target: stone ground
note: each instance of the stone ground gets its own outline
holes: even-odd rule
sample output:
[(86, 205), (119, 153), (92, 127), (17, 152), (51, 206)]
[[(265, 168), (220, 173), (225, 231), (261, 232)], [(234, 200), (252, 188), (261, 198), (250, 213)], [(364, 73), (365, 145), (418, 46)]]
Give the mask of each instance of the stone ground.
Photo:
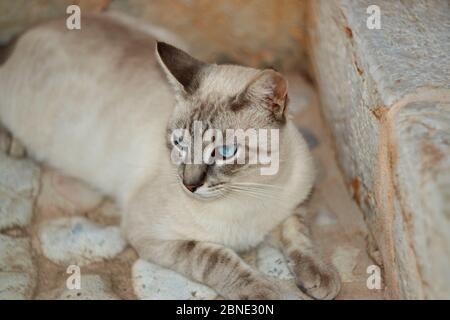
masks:
[[(5, 131), (0, 129), (0, 299), (211, 299), (218, 298), (216, 293), (211, 289), (193, 282), (174, 272), (139, 259), (135, 251), (125, 243), (119, 232), (119, 216), (113, 202), (104, 198), (82, 183), (64, 176), (49, 168), (45, 168), (22, 156), (24, 152)], [(383, 299), (385, 290), (369, 290), (366, 285), (368, 266), (375, 264), (372, 258), (378, 259), (378, 252), (372, 252), (369, 258), (367, 244), (367, 231), (362, 214), (349, 193), (336, 162), (330, 137), (322, 122), (315, 93), (300, 76), (290, 76), (291, 92), (291, 113), (310, 144), (318, 166), (319, 176), (311, 204), (314, 209), (310, 218), (314, 236), (322, 247), (326, 257), (336, 265), (340, 272), (343, 283), (338, 299)], [(245, 260), (269, 276), (292, 284), (292, 277), (280, 252), (262, 243), (258, 249), (242, 254)], [(81, 289), (69, 289), (71, 282), (71, 265), (79, 265), (81, 273)]]

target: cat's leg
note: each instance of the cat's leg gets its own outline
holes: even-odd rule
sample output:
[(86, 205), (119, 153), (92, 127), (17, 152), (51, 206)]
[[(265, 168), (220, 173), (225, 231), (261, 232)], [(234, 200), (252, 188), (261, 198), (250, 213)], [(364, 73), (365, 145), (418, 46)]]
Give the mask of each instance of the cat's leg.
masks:
[(150, 261), (178, 272), (198, 282), (205, 284), (213, 289), (222, 296), (227, 299), (300, 299), (305, 298), (302, 294), (300, 290), (293, 291), (268, 280), (259, 272), (248, 265), (231, 249), (212, 243), (189, 240), (166, 241), (141, 238), (131, 242), (142, 258)]
[(306, 210), (306, 207), (299, 207), (294, 214), (287, 219), (274, 230), (268, 237), (269, 242), (281, 249), (288, 262), (288, 266), (294, 274), (297, 285), (300, 289), (311, 297), (317, 299), (333, 299), (339, 292), (341, 283), (339, 275), (334, 266), (326, 262), (313, 242), (311, 237), (309, 228), (304, 219)]

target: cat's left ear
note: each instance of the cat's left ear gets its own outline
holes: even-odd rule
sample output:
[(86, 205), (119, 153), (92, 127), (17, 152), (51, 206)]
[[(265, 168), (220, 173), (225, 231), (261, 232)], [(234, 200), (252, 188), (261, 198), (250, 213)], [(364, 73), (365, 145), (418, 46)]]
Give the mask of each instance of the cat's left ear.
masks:
[(160, 64), (167, 76), (169, 81), (175, 88), (183, 93), (191, 94), (198, 88), (199, 82), (199, 74), (202, 68), (206, 66), (206, 64), (192, 57), (185, 52), (173, 46), (163, 42), (157, 42), (156, 49), (156, 55)]
[(279, 73), (270, 69), (261, 71), (254, 79), (253, 78), (247, 86), (244, 94), (251, 99), (258, 99), (271, 111), (277, 120), (283, 120), (287, 108), (288, 98), (288, 84), (285, 78)]

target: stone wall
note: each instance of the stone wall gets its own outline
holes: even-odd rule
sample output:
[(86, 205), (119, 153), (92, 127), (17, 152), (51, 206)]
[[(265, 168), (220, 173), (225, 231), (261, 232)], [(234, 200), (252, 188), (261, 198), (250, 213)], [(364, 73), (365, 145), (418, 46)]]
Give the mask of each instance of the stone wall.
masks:
[[(393, 298), (448, 298), (450, 294), (450, 64), (450, 5), (448, 1), (361, 1), (349, 0), (333, 1), (311, 1), (310, 20), (310, 50), (321, 99), (324, 115), (334, 135), (339, 160), (355, 199), (363, 210), (374, 240), (379, 247), (383, 262), (385, 279)], [(367, 26), (367, 7), (374, 4), (381, 8), (381, 30), (370, 30)]]

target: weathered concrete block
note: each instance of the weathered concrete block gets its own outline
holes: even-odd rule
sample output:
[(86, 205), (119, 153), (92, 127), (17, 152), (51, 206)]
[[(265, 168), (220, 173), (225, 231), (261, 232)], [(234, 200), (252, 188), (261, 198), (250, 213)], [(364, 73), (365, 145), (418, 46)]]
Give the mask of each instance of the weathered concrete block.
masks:
[(36, 270), (32, 258), (30, 242), (28, 238), (16, 238), (0, 234), (0, 300), (31, 299), (36, 283)]
[(396, 221), (396, 228), (403, 227), (410, 237), (408, 245), (412, 248), (410, 253), (416, 256), (417, 264), (417, 271), (423, 284), (424, 295), (428, 297), (441, 298), (450, 298), (450, 276), (450, 102), (417, 101), (405, 105), (395, 116), (392, 120), (391, 132), (395, 137), (396, 157), (398, 165), (394, 166), (393, 178), (394, 185), (398, 189), (397, 196), (400, 207), (401, 218)]
[(81, 275), (80, 284), (80, 288), (69, 289), (66, 282), (61, 283), (59, 287), (47, 292), (45, 292), (36, 297), (36, 299), (51, 300), (119, 300), (118, 296), (114, 294), (111, 283), (97, 274), (88, 274), (86, 275)]
[(23, 159), (19, 161), (0, 152), (0, 231), (10, 228), (17, 227), (25, 227), (30, 223), (33, 213), (33, 204), (38, 193), (39, 189), (39, 181), (40, 169), (32, 161)]
[(54, 219), (44, 222), (39, 231), (39, 238), (44, 255), (53, 262), (63, 265), (75, 264), (82, 266), (105, 259), (111, 259), (125, 249), (126, 245), (125, 241), (121, 236), (118, 226), (111, 226), (103, 227), (97, 224), (92, 223), (88, 219), (80, 217), (71, 217)]
[(156, 300), (160, 299), (165, 300), (188, 300), (210, 300), (217, 297), (217, 293), (210, 288), (202, 284), (190, 280), (178, 273), (169, 269), (164, 268), (155, 264), (140, 259), (133, 264), (132, 273), (133, 284), (135, 293), (140, 299), (147, 300)]
[[(450, 219), (450, 169), (450, 25), (450, 5), (448, 1), (426, 1), (416, 0), (407, 2), (342, 0), (338, 1), (310, 1), (310, 48), (314, 71), (318, 83), (324, 115), (332, 130), (336, 143), (338, 158), (356, 200), (365, 213), (365, 218), (381, 251), (388, 290), (393, 298), (450, 298)], [(381, 15), (381, 29), (369, 29), (366, 23), (369, 16), (366, 10), (371, 5), (378, 5)]]

